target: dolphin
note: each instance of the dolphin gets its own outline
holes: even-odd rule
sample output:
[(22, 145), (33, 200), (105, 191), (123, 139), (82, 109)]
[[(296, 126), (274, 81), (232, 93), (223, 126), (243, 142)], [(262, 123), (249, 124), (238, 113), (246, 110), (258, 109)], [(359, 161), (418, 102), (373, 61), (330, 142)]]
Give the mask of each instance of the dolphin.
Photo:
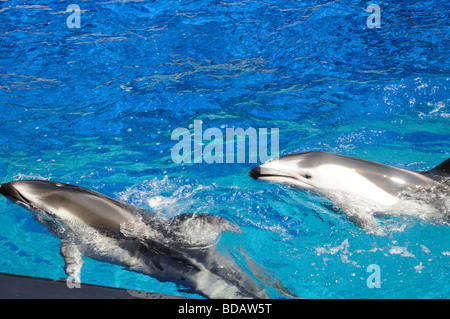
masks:
[(82, 257), (86, 256), (101, 261), (123, 266), (129, 270), (149, 275), (163, 282), (168, 281), (173, 282), (182, 287), (189, 287), (190, 291), (208, 298), (270, 298), (265, 290), (233, 261), (218, 252), (215, 245), (222, 230), (240, 232), (235, 225), (222, 218), (204, 214), (183, 214), (170, 219), (157, 216), (151, 212), (111, 198), (83, 187), (42, 180), (23, 180), (5, 183), (0, 186), (0, 193), (13, 202), (22, 206), (33, 213), (34, 217), (48, 228), (51, 233), (62, 240), (61, 254), (65, 262), (65, 272), (75, 283), (80, 281), (80, 273), (83, 262)]
[[(450, 203), (448, 198), (450, 174), (450, 158), (433, 169), (425, 172), (416, 172), (365, 160), (326, 152), (307, 152), (286, 155), (256, 167), (251, 170), (249, 174), (253, 179), (285, 183), (300, 189), (312, 192), (327, 198), (360, 226), (371, 230), (378, 225), (373, 216), (386, 214), (391, 215), (395, 214), (416, 215), (425, 219), (429, 217), (436, 217), (445, 221), (449, 221), (450, 211)], [(433, 199), (438, 194), (441, 201), (437, 203), (431, 200), (427, 202), (426, 195), (434, 191)]]

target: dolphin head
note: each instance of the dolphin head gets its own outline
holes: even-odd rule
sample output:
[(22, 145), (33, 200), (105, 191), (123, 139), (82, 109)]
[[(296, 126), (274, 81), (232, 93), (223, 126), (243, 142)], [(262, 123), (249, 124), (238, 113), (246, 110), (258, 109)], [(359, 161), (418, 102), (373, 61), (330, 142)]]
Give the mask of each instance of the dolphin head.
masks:
[(46, 197), (50, 195), (54, 189), (58, 188), (58, 183), (43, 181), (12, 181), (14, 182), (5, 183), (0, 186), (0, 193), (11, 201), (15, 203), (23, 206), (28, 209), (34, 208), (39, 210), (39, 208), (44, 209), (43, 205), (46, 201)]
[(250, 171), (249, 176), (256, 180), (261, 180), (286, 183), (299, 188), (309, 190), (320, 188), (322, 177), (316, 167), (324, 161), (323, 155), (318, 152), (310, 153), (301, 153), (286, 155), (256, 167)]
[(92, 226), (117, 228), (122, 223), (131, 219), (132, 217), (128, 210), (119, 202), (100, 194), (81, 187), (56, 182), (39, 180), (24, 180), (20, 181), (14, 181), (0, 185), (0, 193), (11, 201), (20, 205), (32, 212), (37, 212), (46, 218), (62, 220), (78, 220)]

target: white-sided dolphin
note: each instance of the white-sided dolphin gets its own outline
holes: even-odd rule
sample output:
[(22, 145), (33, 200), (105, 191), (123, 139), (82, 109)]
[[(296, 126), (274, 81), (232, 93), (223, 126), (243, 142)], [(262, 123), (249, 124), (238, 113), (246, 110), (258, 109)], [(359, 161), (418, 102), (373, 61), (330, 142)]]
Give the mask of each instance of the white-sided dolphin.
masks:
[(147, 274), (161, 281), (170, 281), (189, 288), (194, 292), (209, 298), (268, 298), (266, 291), (260, 286), (232, 260), (219, 253), (216, 249), (217, 238), (223, 230), (236, 230), (234, 225), (224, 219), (212, 215), (198, 214), (184, 214), (171, 219), (159, 217), (150, 212), (113, 199), (93, 191), (77, 186), (47, 181), (31, 180), (6, 183), (0, 186), (0, 193), (12, 201), (26, 208), (55, 235), (62, 240), (61, 253), (66, 263), (65, 270), (68, 276), (78, 280), (83, 261), (82, 255), (98, 260), (124, 266), (129, 270)]
[[(286, 155), (252, 169), (249, 174), (253, 179), (285, 183), (299, 188), (317, 193), (330, 199), (339, 207), (348, 213), (362, 226), (375, 223), (372, 214), (359, 214), (354, 211), (351, 206), (363, 202), (366, 208), (371, 205), (379, 211), (396, 207), (395, 212), (399, 213), (403, 209), (405, 215), (419, 211), (426, 206), (430, 206), (424, 201), (416, 202), (417, 205), (409, 205), (403, 206), (404, 203), (410, 204), (414, 202), (414, 194), (419, 196), (424, 194), (425, 190), (436, 191), (443, 197), (441, 203), (441, 212), (432, 211), (431, 215), (438, 216), (448, 220), (450, 207), (445, 206), (449, 204), (448, 193), (450, 188), (444, 183), (450, 179), (450, 158), (428, 172), (415, 172), (360, 159), (324, 152), (307, 152)], [(420, 217), (427, 218), (427, 213), (419, 212)]]

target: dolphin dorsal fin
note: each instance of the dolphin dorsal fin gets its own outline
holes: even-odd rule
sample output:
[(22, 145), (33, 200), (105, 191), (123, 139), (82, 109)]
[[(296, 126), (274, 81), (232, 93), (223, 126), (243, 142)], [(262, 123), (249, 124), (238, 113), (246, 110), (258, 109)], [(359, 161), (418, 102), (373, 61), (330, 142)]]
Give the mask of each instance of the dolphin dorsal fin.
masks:
[(224, 231), (231, 231), (237, 233), (241, 232), (240, 227), (223, 218), (213, 215), (197, 213), (186, 213), (173, 218), (170, 223), (171, 227), (172, 235), (178, 237), (178, 242), (183, 242), (183, 247), (193, 249), (209, 247), (216, 243), (220, 235)]
[(226, 231), (230, 231), (234, 232), (239, 233), (241, 232), (240, 228), (236, 225), (221, 217), (213, 215), (198, 213), (186, 213), (177, 216), (173, 219), (179, 224), (184, 223), (191, 223), (192, 226), (195, 225), (199, 227), (204, 227), (213, 226), (216, 232)]
[(428, 171), (422, 173), (425, 174), (446, 175), (450, 175), (450, 158), (449, 158), (434, 168)]

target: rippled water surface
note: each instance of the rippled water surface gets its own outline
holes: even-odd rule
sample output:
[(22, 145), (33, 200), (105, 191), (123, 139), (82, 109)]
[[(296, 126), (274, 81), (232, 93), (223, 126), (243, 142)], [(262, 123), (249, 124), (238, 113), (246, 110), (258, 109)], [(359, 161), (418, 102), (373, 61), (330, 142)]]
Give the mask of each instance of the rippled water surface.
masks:
[[(279, 155), (306, 151), (321, 150), (362, 158), (412, 170), (428, 170), (450, 157), (450, 72), (449, 35), (450, 7), (446, 1), (213, 1), (80, 1), (80, 28), (68, 28), (67, 2), (2, 0), (0, 6), (0, 173), (2, 182), (18, 179), (42, 178), (80, 185), (168, 216), (189, 212), (214, 214), (232, 221), (242, 229), (242, 234), (224, 233), (218, 247), (245, 268), (247, 257), (272, 274), (296, 295), (307, 298), (450, 298), (450, 226), (406, 217), (386, 217), (379, 221), (388, 231), (385, 237), (364, 232), (321, 198), (282, 185), (252, 180), (248, 175), (255, 163), (173, 163), (171, 150), (177, 141), (170, 140), (175, 128), (192, 129), (195, 120), (202, 120), (203, 129), (218, 128), (225, 134), (226, 128), (279, 128)], [(2, 199), (0, 203), (0, 271), (52, 278), (65, 277), (58, 239), (54, 238), (23, 209)], [(81, 277), (84, 282), (188, 296), (171, 283), (161, 283), (147, 276), (124, 271), (121, 267), (86, 259)], [(374, 3), (381, 7), (381, 28), (369, 28), (367, 6)], [(370, 289), (367, 284), (368, 265), (379, 265), (382, 287)], [(281, 296), (269, 286), (269, 293), (274, 297)]]

